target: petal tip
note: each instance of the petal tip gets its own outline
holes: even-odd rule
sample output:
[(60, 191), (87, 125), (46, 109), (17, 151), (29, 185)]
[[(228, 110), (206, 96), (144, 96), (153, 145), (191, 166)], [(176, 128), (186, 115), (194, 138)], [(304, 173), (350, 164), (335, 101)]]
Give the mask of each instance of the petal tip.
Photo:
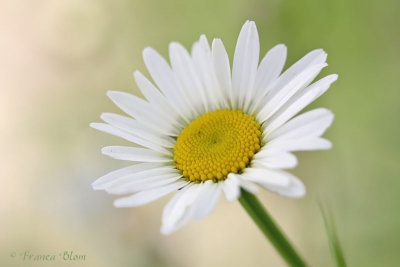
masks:
[(286, 54), (287, 52), (287, 46), (284, 44), (279, 44), (275, 45), (272, 49), (271, 47), (271, 50), (279, 50), (284, 53)]
[(331, 77), (331, 81), (332, 83), (336, 81), (338, 78), (338, 74), (332, 74), (330, 75)]
[(111, 90), (110, 90), (108, 90), (106, 94), (110, 99), (116, 98), (114, 97), (122, 92), (120, 92)]
[(200, 37), (199, 41), (200, 40), (202, 42), (206, 42), (208, 45), (208, 40), (205, 34), (201, 34)]
[(167, 236), (171, 234), (173, 231), (174, 230), (170, 227), (168, 227), (164, 225), (162, 225), (160, 229), (160, 233), (163, 235)]
[(135, 70), (134, 72), (133, 70), (133, 75), (136, 79), (136, 77), (141, 75), (141, 72), (139, 70)]
[(122, 202), (121, 199), (116, 199), (113, 203), (114, 207), (118, 208), (127, 207), (127, 205)]
[(100, 183), (100, 184), (96, 181), (94, 181), (91, 185), (92, 189), (96, 191), (103, 190), (105, 189), (105, 186), (104, 185)]
[(147, 47), (145, 47), (142, 52), (143, 56), (149, 55), (150, 54), (156, 51), (151, 47), (149, 46)]
[(112, 152), (110, 147), (108, 145), (107, 147), (103, 147), (101, 150), (101, 153), (107, 155), (111, 152)]
[(102, 114), (101, 112), (100, 119), (101, 119), (105, 121), (106, 120), (110, 117), (114, 115), (113, 114), (108, 112), (103, 112)]

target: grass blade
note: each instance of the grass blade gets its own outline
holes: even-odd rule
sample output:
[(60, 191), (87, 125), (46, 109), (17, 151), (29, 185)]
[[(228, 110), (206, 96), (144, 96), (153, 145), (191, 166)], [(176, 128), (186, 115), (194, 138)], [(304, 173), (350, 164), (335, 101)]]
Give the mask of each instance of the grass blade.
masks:
[(345, 267), (347, 266), (343, 252), (343, 251), (340, 244), (335, 224), (333, 217), (332, 212), (327, 212), (324, 208), (320, 202), (320, 208), (324, 223), (327, 233), (329, 241), (329, 245), (331, 250), (332, 255), (335, 261), (337, 267)]

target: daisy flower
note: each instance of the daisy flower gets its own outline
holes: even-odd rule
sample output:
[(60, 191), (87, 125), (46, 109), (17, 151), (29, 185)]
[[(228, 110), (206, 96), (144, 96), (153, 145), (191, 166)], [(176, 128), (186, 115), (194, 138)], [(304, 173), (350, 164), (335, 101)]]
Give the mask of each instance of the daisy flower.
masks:
[(127, 195), (114, 201), (115, 207), (133, 207), (151, 202), (171, 193), (175, 193), (163, 210), (161, 233), (168, 234), (183, 226), (188, 220), (205, 218), (214, 209), (223, 193), (229, 202), (239, 199), (242, 189), (255, 195), (260, 187), (290, 198), (298, 198), (305, 195), (305, 186), (298, 178), (286, 171), (297, 166), (297, 157), (291, 153), (297, 151), (329, 149), (332, 144), (321, 136), (333, 121), (333, 113), (325, 108), (318, 108), (294, 117), (300, 111), (324, 93), (337, 78), (335, 73), (310, 84), (326, 65), (327, 54), (321, 49), (311, 51), (281, 74), (286, 58), (286, 46), (282, 44), (272, 47), (259, 63), (259, 39), (255, 22), (247, 21), (241, 29), (235, 50), (232, 71), (227, 53), (221, 40), (215, 38), (210, 46), (204, 34), (193, 45), (190, 54), (181, 44), (174, 42), (169, 45), (170, 64), (152, 48), (144, 48), (143, 57), (153, 83), (138, 71), (134, 72), (134, 78), (145, 99), (123, 92), (109, 91), (107, 95), (127, 116), (108, 113), (103, 113), (100, 118), (106, 123), (92, 123), (91, 127), (133, 142), (135, 146), (110, 146), (102, 148), (102, 153), (116, 159), (134, 162), (133, 165), (111, 172), (101, 177), (92, 184), (94, 190), (104, 190), (110, 194)]

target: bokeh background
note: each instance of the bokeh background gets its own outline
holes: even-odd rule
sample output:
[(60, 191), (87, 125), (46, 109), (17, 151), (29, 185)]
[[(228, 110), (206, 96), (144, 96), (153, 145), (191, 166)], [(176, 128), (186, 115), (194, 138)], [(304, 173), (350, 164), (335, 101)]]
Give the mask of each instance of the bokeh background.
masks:
[[(400, 74), (400, 2), (396, 0), (285, 1), (281, 0), (264, 1), (252, 0), (197, 1), (61, 0), (9, 1), (1, 0), (0, 5), (0, 143), (1, 188), (0, 199), (0, 266), (194, 266), (286, 266), (238, 203), (229, 204), (222, 198), (212, 215), (201, 221), (191, 222), (179, 231), (165, 238), (159, 232), (162, 209), (169, 197), (139, 208), (117, 209), (111, 205), (114, 197), (91, 189), (90, 183), (107, 172), (125, 166), (124, 162), (113, 160), (101, 155), (101, 146), (127, 144), (117, 138), (96, 131), (88, 127), (90, 122), (99, 121), (100, 112), (120, 112), (106, 97), (106, 90), (120, 90), (140, 94), (132, 78), (132, 72), (137, 69), (147, 74), (141, 56), (143, 47), (151, 46), (167, 57), (168, 42), (179, 41), (187, 48), (204, 32), (210, 40), (219, 36), (232, 56), (240, 28), (246, 19), (255, 20), (259, 31), (262, 56), (275, 44), (284, 43), (288, 46), (287, 67), (312, 49), (323, 48), (328, 52), (328, 66), (320, 76), (338, 72), (339, 79), (324, 96), (312, 104), (311, 108), (323, 106), (334, 111), (337, 119), (325, 135), (335, 144), (331, 151), (298, 153), (300, 164), (293, 172), (305, 181), (309, 193), (301, 200), (287, 199), (262, 190), (259, 197), (311, 266), (333, 266), (318, 201), (325, 203), (334, 214), (338, 232), (349, 266), (399, 266), (400, 230), (400, 157), (399, 94)], [(58, 254), (64, 251), (86, 256), (85, 261), (23, 261), (19, 254)]]

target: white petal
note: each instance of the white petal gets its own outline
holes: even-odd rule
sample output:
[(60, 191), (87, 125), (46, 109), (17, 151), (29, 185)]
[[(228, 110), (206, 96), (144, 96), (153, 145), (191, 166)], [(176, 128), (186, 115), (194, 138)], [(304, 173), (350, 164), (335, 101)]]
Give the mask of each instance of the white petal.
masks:
[(184, 181), (177, 181), (177, 182), (160, 187), (145, 191), (140, 192), (128, 197), (122, 198), (120, 198), (114, 201), (114, 206), (117, 207), (131, 207), (143, 205), (153, 201), (162, 197), (185, 186), (188, 182)]
[(337, 75), (333, 74), (323, 78), (306, 88), (298, 93), (289, 101), (266, 123), (266, 127), (263, 132), (267, 135), (271, 132), (279, 127), (307, 106), (324, 93), (325, 93), (331, 84), (337, 79)]
[(129, 115), (137, 119), (142, 117), (146, 117), (151, 111), (150, 106), (142, 99), (141, 99), (134, 95), (125, 92), (113, 91), (108, 91), (107, 96), (122, 110)]
[(169, 45), (169, 53), (172, 67), (175, 79), (180, 90), (182, 97), (185, 101), (196, 117), (204, 113), (204, 109), (205, 99), (203, 94), (204, 90), (202, 86), (201, 82), (197, 74), (192, 60), (189, 54), (185, 48), (179, 43), (174, 42)]
[(93, 189), (96, 190), (103, 190), (115, 181), (117, 180), (125, 177), (142, 171), (151, 170), (155, 168), (159, 168), (163, 166), (165, 164), (161, 163), (139, 163), (134, 165), (133, 165), (113, 171), (99, 178), (95, 181), (92, 184)]
[(334, 118), (334, 114), (330, 110), (323, 108), (319, 108), (307, 112), (300, 115), (294, 118), (272, 133), (269, 137), (270, 140), (279, 139), (293, 139), (313, 137), (317, 137), (321, 136), (332, 123)]
[(304, 70), (297, 75), (293, 78), (289, 79), (281, 79), (277, 81), (274, 87), (268, 95), (268, 99), (265, 103), (265, 106), (261, 109), (257, 115), (258, 121), (263, 122), (270, 118), (273, 114), (289, 100), (294, 94), (308, 85), (316, 76), (327, 64), (323, 63), (314, 65)]
[(92, 123), (89, 125), (93, 128), (109, 134), (117, 136), (134, 143), (139, 145), (159, 152), (168, 155), (172, 156), (172, 152), (163, 147), (153, 143), (153, 142), (145, 140), (139, 137), (135, 136), (108, 124), (102, 123)]
[[(274, 95), (286, 84), (291, 81), (294, 77), (298, 76), (304, 70), (309, 68), (314, 65), (321, 64), (325, 63), (327, 55), (322, 49), (317, 49), (312, 51), (306, 55), (301, 59), (294, 64), (287, 70), (276, 80), (273, 83), (268, 91), (276, 91), (272, 93)], [(270, 99), (270, 95), (265, 95), (265, 97), (261, 97), (255, 100), (253, 107), (252, 113), (256, 111), (265, 106), (266, 102)], [(311, 82), (313, 78), (311, 76), (309, 82)]]
[(100, 118), (111, 125), (115, 127), (133, 134), (137, 136), (147, 140), (164, 147), (171, 148), (176, 144), (175, 140), (169, 136), (161, 134), (133, 119), (128, 117), (116, 114), (110, 113), (102, 113)]
[(109, 146), (102, 149), (102, 153), (116, 159), (133, 161), (144, 162), (169, 162), (173, 160), (172, 158), (164, 155), (160, 153), (149, 149), (132, 147), (118, 146)]
[(307, 54), (302, 58), (290, 67), (283, 75), (287, 78), (293, 77), (299, 73), (304, 69), (316, 64), (321, 64), (326, 62), (327, 56), (326, 52), (322, 49), (315, 49)]
[(107, 192), (114, 194), (121, 189), (131, 184), (146, 182), (150, 182), (157, 179), (161, 176), (166, 175), (173, 177), (178, 176), (182, 176), (174, 166), (160, 166), (162, 167), (157, 167), (153, 169), (139, 171), (125, 176), (118, 179), (114, 180), (114, 182), (109, 184), (106, 188)]
[(218, 202), (221, 192), (221, 185), (218, 183), (214, 183), (211, 181), (206, 181), (205, 183), (197, 184), (191, 184), (184, 188), (173, 197), (164, 209), (162, 220), (162, 225), (161, 232), (164, 234), (168, 234), (176, 230), (185, 224), (190, 219), (201, 219), (208, 215), (215, 207)]
[(305, 193), (305, 188), (302, 182), (298, 178), (294, 176), (290, 173), (282, 171), (273, 171), (276, 173), (266, 174), (271, 175), (279, 176), (283, 180), (285, 180), (285, 183), (277, 184), (278, 183), (273, 184), (273, 183), (266, 182), (266, 180), (261, 177), (255, 178), (257, 177), (250, 177), (246, 174), (242, 174), (244, 180), (245, 179), (250, 180), (255, 182), (266, 189), (270, 190), (289, 197), (302, 197)]
[[(134, 71), (134, 77), (137, 84), (142, 93), (151, 104), (153, 108), (158, 108), (160, 114), (165, 115), (164, 118), (169, 121), (170, 124), (183, 128), (184, 126), (183, 122), (181, 122), (181, 118), (178, 111), (175, 109), (175, 105), (170, 103), (154, 85), (139, 71)], [(187, 119), (185, 123), (190, 123)]]
[(213, 211), (217, 204), (220, 197), (221, 191), (221, 187), (220, 183), (215, 183), (211, 180), (207, 180), (206, 182), (201, 185), (200, 191), (196, 200), (193, 207), (193, 219), (201, 219), (209, 215)]
[(183, 177), (182, 175), (174, 173), (164, 173), (166, 174), (161, 174), (157, 176), (150, 176), (135, 180), (127, 183), (113, 184), (106, 189), (107, 193), (112, 194), (119, 194), (117, 195), (128, 194), (143, 191), (162, 186), (173, 183)]
[(286, 151), (273, 149), (263, 148), (262, 150), (256, 153), (252, 160), (252, 163), (257, 164), (259, 164), (268, 168), (274, 169), (278, 169), (293, 168), (298, 165), (297, 164), (297, 158), (292, 154)]
[(244, 24), (238, 38), (234, 56), (232, 72), (232, 86), (234, 94), (234, 98), (238, 98), (238, 108), (246, 110), (250, 98), (248, 96), (253, 96), (255, 78), (256, 76), (259, 57), (259, 40), (256, 26), (254, 22), (251, 21)]
[(147, 126), (147, 127), (159, 132), (169, 135), (175, 136), (179, 134), (176, 127), (174, 127), (164, 120), (160, 118), (160, 116), (157, 111), (152, 108), (149, 103), (131, 94), (123, 92), (112, 91), (108, 91), (107, 94), (114, 103), (122, 110), (126, 113)]
[[(192, 185), (193, 184), (189, 184), (183, 188), (176, 193), (168, 202), (166, 206), (164, 207), (162, 217), (162, 223), (175, 219), (177, 217), (181, 217), (181, 213), (182, 215), (184, 211), (182, 207), (184, 205), (185, 205), (186, 201), (180, 201), (188, 192)], [(174, 215), (177, 211), (178, 213), (179, 214)], [(180, 208), (179, 206), (180, 203)]]
[(216, 109), (220, 108), (220, 102), (224, 100), (224, 98), (218, 85), (216, 75), (212, 63), (210, 46), (205, 35), (201, 35), (200, 40), (194, 43), (192, 50), (192, 56), (195, 68), (199, 78), (202, 84), (203, 89), (199, 92), (206, 112), (213, 111)]
[(171, 165), (169, 165), (165, 166), (155, 167), (151, 169), (147, 169), (135, 172), (135, 173), (128, 174), (115, 180), (111, 183), (108, 186), (108, 188), (114, 187), (124, 186), (129, 184), (133, 182), (140, 182), (143, 180), (150, 180), (151, 182), (151, 177), (156, 177), (167, 174), (173, 176), (181, 176), (175, 166)]
[(284, 150), (289, 151), (302, 151), (321, 150), (325, 150), (333, 148), (331, 142), (323, 138), (302, 138), (300, 139), (290, 139), (288, 140), (284, 139), (274, 140), (267, 144), (267, 146), (271, 148)]
[(222, 97), (227, 99), (227, 103), (230, 108), (233, 108), (233, 102), (234, 102), (232, 90), (231, 69), (228, 54), (225, 49), (224, 45), (220, 39), (214, 39), (212, 45), (212, 61), (214, 68), (219, 87), (221, 91)]
[(233, 173), (229, 173), (228, 176), (228, 178), (236, 178), (239, 182), (241, 187), (247, 191), (254, 194), (258, 193), (258, 188), (252, 182), (248, 180), (243, 178), (243, 175), (238, 175)]
[(185, 102), (180, 93), (175, 81), (174, 75), (170, 67), (164, 58), (156, 51), (152, 48), (148, 47), (143, 50), (143, 58), (146, 66), (150, 74), (160, 90), (161, 90), (168, 100), (176, 106), (182, 117), (187, 118), (190, 122), (190, 113), (188, 108)]
[(278, 170), (274, 170), (259, 166), (254, 165), (254, 166), (245, 169), (243, 173), (241, 175), (242, 178), (249, 181), (254, 182), (262, 186), (268, 185), (287, 186), (289, 183), (289, 179), (287, 175), (286, 174), (288, 173)]
[(285, 187), (267, 186), (266, 185), (266, 189), (277, 193), (283, 196), (291, 198), (300, 198), (304, 196), (306, 192), (305, 186), (304, 186), (303, 182), (296, 177), (292, 175), (288, 175), (290, 176), (290, 183), (289, 185)]
[(265, 95), (269, 86), (274, 80), (278, 78), (284, 66), (286, 59), (287, 49), (285, 45), (280, 44), (270, 49), (261, 62), (257, 72), (255, 84), (256, 94), (257, 97), (261, 97)]
[(230, 176), (222, 182), (222, 188), (224, 193), (227, 200), (227, 201), (231, 202), (237, 200), (240, 196), (240, 183), (238, 179), (234, 176)]
[(180, 190), (169, 202), (164, 209), (162, 217), (162, 223), (161, 232), (164, 234), (169, 234), (183, 226), (191, 217), (193, 213), (193, 208), (192, 204), (196, 199), (200, 190), (200, 184), (194, 184), (192, 183)]
[(172, 222), (174, 223), (178, 221), (183, 215), (187, 209), (193, 202), (196, 198), (199, 187), (198, 184), (190, 183), (186, 187), (182, 188), (168, 203), (165, 207), (162, 216), (162, 222), (167, 224)]

